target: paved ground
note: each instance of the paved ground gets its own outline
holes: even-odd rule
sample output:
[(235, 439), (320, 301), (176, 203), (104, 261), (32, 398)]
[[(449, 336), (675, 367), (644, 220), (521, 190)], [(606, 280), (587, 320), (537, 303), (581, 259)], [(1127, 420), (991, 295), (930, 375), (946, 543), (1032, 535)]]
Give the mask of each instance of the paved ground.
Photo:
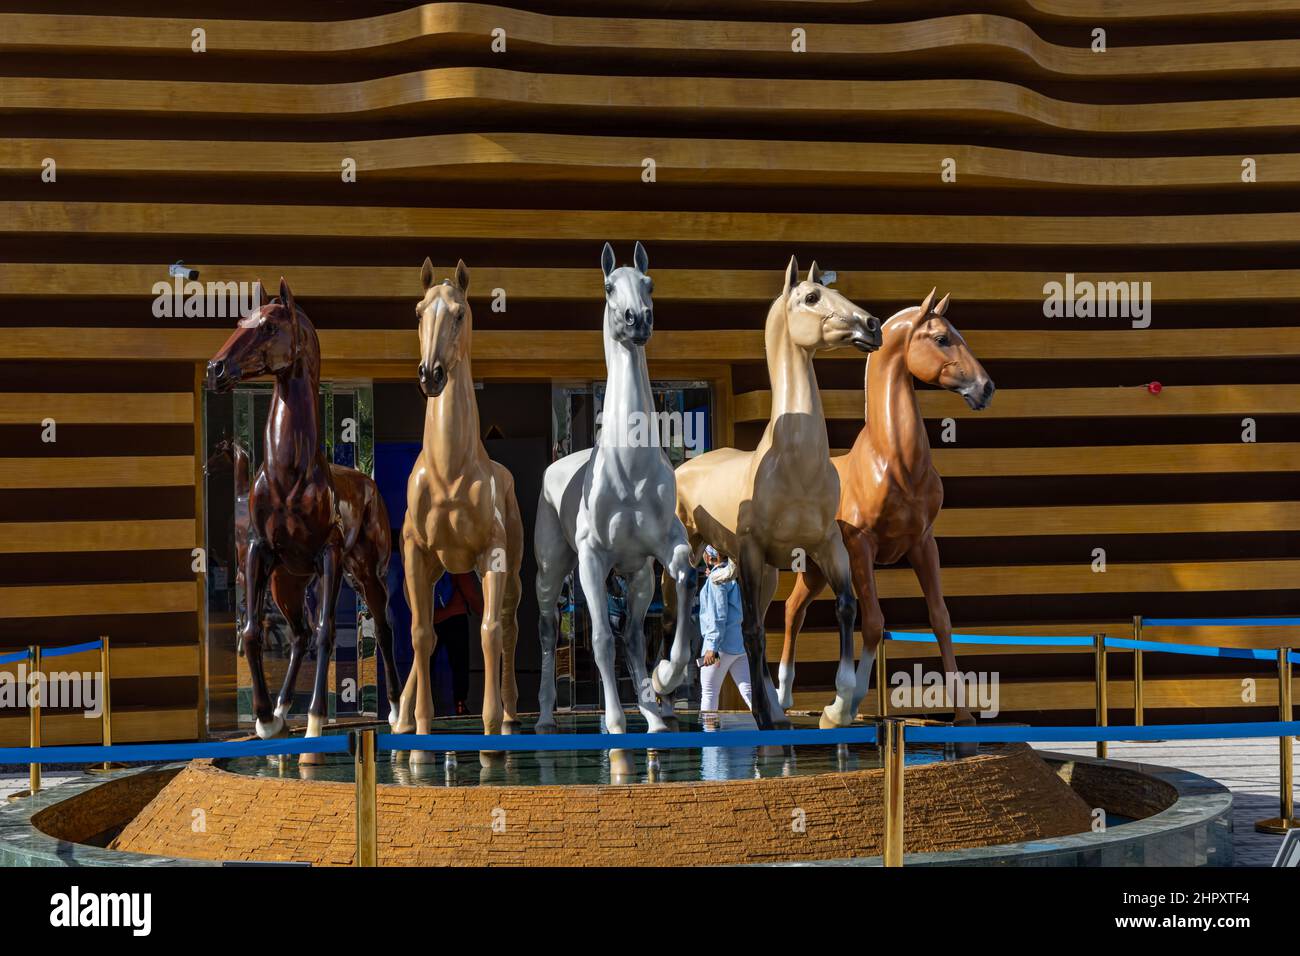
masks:
[[(1115, 759), (1173, 766), (1210, 777), (1229, 787), (1234, 792), (1234, 858), (1237, 866), (1271, 866), (1282, 837), (1256, 833), (1254, 827), (1256, 820), (1277, 816), (1279, 812), (1278, 790), (1279, 758), (1277, 740), (1181, 741), (1138, 743), (1111, 743), (1109, 755)], [(27, 787), (27, 773), (0, 773), (0, 799)], [(1095, 744), (1043, 743), (1038, 748), (1060, 752), (1091, 755), (1095, 753)], [(82, 774), (53, 770), (45, 775), (42, 785), (49, 787), (71, 779), (82, 779)]]
[[(1279, 745), (1276, 740), (1262, 739), (1179, 741), (1132, 743), (1111, 743), (1108, 756), (1115, 759), (1176, 767), (1214, 779), (1230, 788), (1234, 795), (1234, 859), (1237, 866), (1271, 866), (1281, 842), (1282, 837), (1256, 833), (1255, 821), (1279, 816)], [(1039, 749), (1082, 755), (1095, 755), (1095, 744), (1061, 743), (1035, 744)]]

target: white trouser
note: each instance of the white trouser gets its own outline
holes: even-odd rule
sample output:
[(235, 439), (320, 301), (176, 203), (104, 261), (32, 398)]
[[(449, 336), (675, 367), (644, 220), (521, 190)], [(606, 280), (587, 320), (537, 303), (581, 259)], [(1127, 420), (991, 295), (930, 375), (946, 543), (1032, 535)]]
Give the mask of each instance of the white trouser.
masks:
[(747, 707), (752, 707), (750, 670), (746, 654), (735, 654), (719, 653), (717, 663), (700, 668), (701, 690), (700, 711), (712, 711), (716, 710), (724, 678), (730, 673)]

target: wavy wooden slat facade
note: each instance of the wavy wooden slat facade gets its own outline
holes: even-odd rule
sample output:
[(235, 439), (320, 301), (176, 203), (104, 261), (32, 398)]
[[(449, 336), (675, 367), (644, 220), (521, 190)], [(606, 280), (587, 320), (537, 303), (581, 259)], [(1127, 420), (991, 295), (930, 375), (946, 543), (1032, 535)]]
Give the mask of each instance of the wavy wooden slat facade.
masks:
[[(417, 354), (410, 312), (424, 255), (446, 272), (460, 255), (474, 267), (474, 295), (506, 289), (508, 312), (476, 311), (475, 372), (490, 382), (601, 378), (595, 264), (602, 241), (648, 243), (659, 302), (651, 374), (714, 383), (717, 438), (752, 448), (769, 408), (760, 323), (790, 253), (838, 272), (838, 288), (883, 317), (939, 288), (954, 297), (950, 314), (1001, 388), (990, 411), (976, 416), (953, 396), (928, 392), (921, 398), (948, 496), (938, 528), (954, 620), (960, 630), (987, 633), (1124, 633), (1132, 616), (1289, 614), (1300, 610), (1300, 327), (1300, 0), (773, 0), (467, 3), (122, 0), (109, 16), (79, 0), (0, 1), (0, 424), (0, 649), (115, 635), (123, 740), (191, 737), (203, 731), (202, 593), (190, 570), (190, 549), (203, 545), (199, 367), (227, 335), (228, 319), (155, 319), (149, 307), (168, 263), (183, 258), (209, 281), (289, 280), (320, 327), (326, 377), (407, 382)], [(1011, 717), (1087, 720), (1084, 656), (971, 648), (971, 658), (1001, 670)], [(1170, 657), (1147, 665), (1162, 690), (1147, 697), (1166, 717), (1244, 712), (1229, 685), (1249, 667)], [(1047, 315), (1044, 284), (1074, 281), (1151, 283), (1152, 322)], [(818, 361), (833, 447), (847, 448), (862, 423), (862, 357), (846, 351)], [(830, 614), (819, 601), (801, 650), (800, 701), (815, 703), (831, 682)], [(923, 608), (906, 568), (881, 574), (890, 628), (925, 628)], [(1204, 644), (1300, 645), (1300, 632), (1254, 628), (1231, 634), (1196, 628), (1160, 635)], [(924, 645), (899, 645), (902, 658), (929, 659)], [(0, 739), (18, 738), (16, 718), (0, 718)], [(1107, 573), (1091, 572), (1093, 549), (1106, 549)], [(194, 28), (206, 30), (206, 52), (191, 51)], [(57, 441), (42, 440), (45, 419), (57, 422)]]

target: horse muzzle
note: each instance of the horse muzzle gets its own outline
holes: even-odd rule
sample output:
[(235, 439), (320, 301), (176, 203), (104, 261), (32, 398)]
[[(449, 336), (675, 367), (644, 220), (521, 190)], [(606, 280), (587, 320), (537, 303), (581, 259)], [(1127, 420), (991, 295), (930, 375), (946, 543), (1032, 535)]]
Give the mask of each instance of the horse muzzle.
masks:
[(441, 363), (435, 364), (431, 370), (422, 362), (417, 368), (417, 376), (420, 388), (426, 398), (437, 398), (444, 390), (448, 380), (446, 369)]
[(852, 319), (852, 327), (850, 343), (853, 347), (863, 352), (871, 352), (879, 349), (882, 343), (882, 330), (880, 320), (868, 313), (854, 313)]
[(206, 372), (206, 382), (207, 388), (215, 392), (226, 392), (240, 381), (240, 371), (239, 366), (227, 359), (214, 360), (207, 363)]
[(961, 392), (962, 396), (972, 410), (981, 411), (988, 407), (997, 388), (991, 380), (986, 378), (982, 383), (977, 383)]

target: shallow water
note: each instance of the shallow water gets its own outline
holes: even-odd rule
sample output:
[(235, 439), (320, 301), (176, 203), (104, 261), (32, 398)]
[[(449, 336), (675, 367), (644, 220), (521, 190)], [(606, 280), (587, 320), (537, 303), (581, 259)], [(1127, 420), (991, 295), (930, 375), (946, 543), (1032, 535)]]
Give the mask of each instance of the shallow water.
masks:
[[(683, 750), (629, 751), (635, 771), (631, 779), (619, 779), (621, 783), (722, 781), (851, 771), (881, 767), (880, 752), (871, 744), (786, 747), (711, 747)], [(437, 753), (435, 763), (410, 765), (406, 753), (378, 754), (377, 783), (419, 786), (530, 785), (597, 785), (610, 783), (609, 751), (508, 752), (482, 767), (477, 750), (451, 755)], [(353, 760), (348, 754), (330, 754), (325, 764), (301, 767), (296, 756), (238, 758), (219, 762), (224, 769), (245, 775), (267, 778), (297, 778), (350, 783), (353, 779)], [(753, 730), (756, 724), (748, 713), (711, 714), (702, 725), (698, 713), (679, 713), (680, 731)], [(599, 713), (557, 714), (558, 733), (599, 733), (604, 725)], [(434, 732), (479, 734), (483, 726), (476, 718), (445, 718), (435, 721)], [(907, 747), (907, 764), (925, 764), (945, 759), (942, 746), (917, 744)], [(645, 732), (647, 728), (639, 713), (628, 713), (628, 732)], [(816, 726), (815, 720), (791, 717), (796, 730)], [(533, 734), (532, 718), (524, 717), (521, 734)]]

